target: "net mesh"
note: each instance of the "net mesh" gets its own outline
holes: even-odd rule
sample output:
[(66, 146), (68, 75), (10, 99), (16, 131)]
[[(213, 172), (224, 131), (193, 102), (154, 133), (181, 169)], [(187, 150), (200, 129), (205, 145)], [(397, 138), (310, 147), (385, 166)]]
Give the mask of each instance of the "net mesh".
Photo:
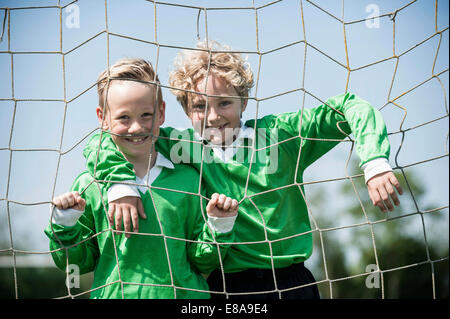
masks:
[[(237, 51), (244, 54), (254, 54), (258, 56), (256, 83), (253, 95), (249, 99), (256, 103), (256, 117), (259, 112), (259, 103), (295, 92), (300, 92), (302, 96), (301, 110), (305, 107), (305, 101), (307, 97), (323, 102), (314, 92), (305, 88), (305, 71), (301, 75), (301, 87), (259, 99), (258, 91), (263, 57), (267, 55), (295, 45), (304, 45), (303, 70), (307, 69), (307, 58), (311, 52), (317, 53), (346, 70), (345, 92), (349, 87), (349, 82), (352, 74), (388, 61), (395, 62), (395, 69), (391, 78), (386, 77), (390, 84), (385, 103), (378, 109), (382, 110), (393, 105), (402, 112), (400, 123), (398, 129), (389, 131), (390, 136), (400, 136), (400, 144), (394, 158), (394, 170), (404, 177), (406, 191), (410, 196), (414, 209), (409, 213), (372, 221), (354, 183), (363, 174), (351, 174), (350, 169), (350, 161), (354, 143), (349, 137), (346, 141), (352, 145), (346, 164), (347, 173), (344, 177), (318, 180), (301, 183), (296, 182), (297, 178), (293, 175), (293, 184), (270, 190), (275, 191), (285, 187), (296, 186), (302, 193), (303, 198), (307, 205), (312, 227), (310, 233), (316, 233), (321, 253), (324, 277), (317, 284), (326, 283), (329, 287), (329, 297), (333, 298), (333, 286), (343, 281), (359, 277), (364, 278), (375, 273), (379, 274), (381, 279), (381, 297), (385, 298), (384, 276), (390, 272), (428, 265), (431, 271), (432, 296), (436, 299), (435, 265), (448, 260), (448, 256), (437, 258), (431, 256), (425, 219), (428, 214), (448, 210), (448, 205), (423, 210), (412, 190), (405, 170), (409, 168), (435, 162), (448, 156), (448, 131), (444, 153), (404, 165), (400, 164), (398, 159), (406, 135), (420, 128), (448, 118), (447, 91), (443, 78), (448, 77), (448, 62), (446, 68), (436, 72), (436, 62), (442, 50), (441, 44), (448, 33), (448, 26), (438, 29), (438, 14), (442, 13), (439, 9), (437, 0), (434, 3), (434, 33), (400, 53), (396, 46), (396, 18), (407, 8), (418, 5), (417, 1), (412, 1), (390, 12), (371, 17), (374, 19), (388, 18), (392, 26), (392, 56), (357, 67), (351, 67), (347, 37), (351, 25), (367, 23), (367, 19), (349, 21), (344, 18), (344, 0), (340, 17), (320, 6), (317, 1), (300, 1), (300, 10), (298, 18), (301, 23), (304, 40), (296, 41), (268, 51), (261, 51), (259, 23), (261, 10), (270, 10), (282, 1), (275, 1), (257, 6), (253, 0), (253, 5), (246, 7), (200, 7), (166, 2), (148, 1), (148, 6), (152, 7), (154, 12), (154, 42), (109, 31), (108, 23), (108, 1), (104, 1), (104, 30), (92, 36), (70, 50), (63, 51), (63, 40), (64, 10), (79, 1), (75, 1), (62, 5), (59, 0), (56, 6), (37, 6), (10, 8), (1, 8), (4, 12), (1, 40), (7, 42), (7, 50), (0, 52), (9, 55), (11, 74), (11, 98), (2, 98), (0, 101), (10, 101), (14, 104), (8, 146), (0, 149), (9, 153), (5, 195), (0, 200), (5, 202), (7, 226), (10, 247), (0, 250), (3, 254), (11, 254), (16, 299), (20, 297), (20, 287), (18, 283), (17, 264), (16, 260), (23, 254), (34, 255), (49, 254), (49, 251), (32, 251), (19, 249), (14, 245), (13, 222), (14, 216), (11, 212), (11, 204), (22, 206), (42, 205), (52, 203), (48, 199), (30, 202), (24, 197), (22, 201), (9, 198), (13, 154), (21, 152), (53, 152), (58, 154), (52, 191), (54, 197), (60, 169), (61, 158), (74, 150), (89, 136), (101, 128), (95, 128), (66, 151), (63, 151), (63, 139), (68, 105), (96, 86), (96, 82), (72, 98), (68, 100), (66, 77), (66, 56), (88, 44), (92, 40), (102, 35), (106, 35), (106, 49), (108, 68), (110, 59), (110, 38), (114, 37), (126, 39), (156, 46), (156, 54), (155, 69), (158, 74), (160, 49), (165, 48), (194, 50), (196, 48), (171, 45), (158, 41), (157, 21), (159, 8), (187, 8), (199, 11), (196, 22), (198, 39), (203, 35), (208, 41), (208, 16), (213, 12), (245, 10), (254, 13), (256, 51)], [(46, 148), (21, 149), (13, 147), (12, 139), (18, 103), (27, 101), (42, 102), (63, 102), (65, 107), (58, 149)], [(382, 269), (378, 258), (379, 254), (376, 243), (375, 226), (416, 215), (421, 219), (421, 230), (416, 236), (423, 236), (426, 249), (426, 260), (419, 262), (386, 269)], [(361, 227), (367, 226), (374, 255), (376, 268), (373, 272), (366, 272), (334, 278), (329, 275), (326, 251), (323, 236), (330, 232)], [(34, 98), (30, 99), (15, 98), (14, 60), (21, 54), (37, 54), (56, 55), (61, 58), (63, 89), (63, 99)], [(342, 226), (321, 228), (315, 217), (314, 210), (300, 187), (343, 180), (349, 181), (364, 217), (363, 221)], [(11, 51), (11, 40), (14, 36), (11, 27), (11, 12), (18, 10), (38, 10), (48, 8), (59, 10), (59, 51)], [(305, 27), (304, 5), (311, 5), (333, 19), (342, 29), (345, 52), (345, 63), (341, 62), (316, 46), (308, 40), (308, 31)], [(441, 87), (445, 114), (409, 127), (405, 127), (405, 120), (408, 114), (409, 108), (401, 103), (401, 98), (426, 85), (431, 81), (437, 81)], [(395, 96), (392, 94), (399, 64), (408, 53), (438, 38), (431, 71), (421, 82)], [(145, 236), (159, 236), (163, 238), (168, 261), (170, 258), (166, 240), (181, 240), (165, 235), (151, 190), (160, 188), (150, 185), (147, 180), (146, 186), (149, 190), (162, 234), (139, 234)], [(115, 254), (119, 276), (119, 280), (108, 285), (120, 283), (122, 290), (125, 285), (146, 285), (139, 283), (129, 283), (121, 279), (115, 236), (113, 235)], [(252, 198), (261, 194), (245, 195), (241, 200), (249, 200), (265, 224), (261, 209)], [(169, 262), (171, 285), (157, 285), (172, 287), (176, 298), (177, 289), (196, 290), (184, 287), (176, 287)], [(75, 294), (67, 287), (67, 295), (60, 298), (73, 298), (88, 294), (93, 290)], [(272, 291), (281, 295), (284, 290), (277, 288), (273, 257), (271, 264), (275, 287)], [(270, 241), (265, 231), (265, 239), (262, 243), (268, 244), (272, 257), (272, 244), (277, 241)], [(90, 238), (94, 238), (104, 232), (121, 232), (110, 228), (97, 233)], [(301, 152), (300, 148), (297, 159), (297, 168), (299, 163)], [(170, 89), (168, 85), (158, 84), (163, 88)], [(254, 154), (258, 150), (254, 144), (252, 148)], [(99, 180), (93, 182), (100, 189)], [(199, 198), (208, 199), (201, 195), (199, 186)], [(230, 296), (225, 287), (223, 294)], [(291, 237), (304, 235), (304, 232)]]

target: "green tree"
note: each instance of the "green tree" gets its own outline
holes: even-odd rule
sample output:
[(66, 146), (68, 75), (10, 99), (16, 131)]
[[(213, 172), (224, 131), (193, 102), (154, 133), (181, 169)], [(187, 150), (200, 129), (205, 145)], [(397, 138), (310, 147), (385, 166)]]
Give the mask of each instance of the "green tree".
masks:
[[(15, 268), (7, 266), (0, 268), (0, 299), (8, 299), (57, 298), (67, 296), (69, 293), (65, 283), (67, 274), (56, 267), (35, 267), (25, 266), (18, 263)], [(0, 258), (5, 258), (12, 263), (13, 257), (9, 228), (6, 206), (0, 207), (0, 251)], [(14, 250), (28, 251), (31, 246), (29, 238), (27, 238), (26, 230), (14, 227), (13, 232), (18, 240), (14, 241)], [(83, 294), (82, 293), (89, 290), (92, 282), (92, 273), (80, 276), (80, 284), (79, 288), (71, 288), (70, 292), (73, 295), (82, 294), (76, 298), (85, 298), (89, 297), (89, 293)], [(10, 216), (15, 216), (13, 209), (10, 209)], [(24, 254), (16, 253), (17, 258), (21, 258)], [(24, 220), (22, 221), (15, 221), (19, 224), (28, 222)]]
[[(437, 236), (430, 236), (439, 224), (448, 233), (448, 213), (435, 209), (436, 205), (426, 205), (422, 208), (425, 191), (413, 170), (395, 173), (404, 190), (404, 195), (400, 197), (401, 205), (386, 215), (373, 206), (367, 192), (363, 177), (355, 177), (339, 186), (337, 193), (339, 197), (344, 199), (343, 207), (338, 209), (330, 208), (329, 202), (322, 200), (329, 197), (324, 186), (314, 188), (312, 193), (307, 195), (315, 222), (321, 231), (315, 232), (314, 239), (314, 251), (321, 256), (310, 266), (319, 281), (326, 278), (324, 269), (326, 264), (327, 278), (331, 280), (331, 292), (333, 298), (381, 298), (384, 290), (384, 298), (433, 298), (433, 277), (436, 298), (447, 298), (449, 278), (448, 271), (448, 242)], [(322, 298), (330, 298), (330, 283), (326, 282), (319, 285)], [(350, 176), (356, 176), (360, 171), (355, 160), (350, 166), (349, 172)], [(344, 220), (348, 226), (336, 225), (336, 220)], [(360, 275), (379, 268), (383, 272)], [(322, 244), (324, 257), (322, 256)]]

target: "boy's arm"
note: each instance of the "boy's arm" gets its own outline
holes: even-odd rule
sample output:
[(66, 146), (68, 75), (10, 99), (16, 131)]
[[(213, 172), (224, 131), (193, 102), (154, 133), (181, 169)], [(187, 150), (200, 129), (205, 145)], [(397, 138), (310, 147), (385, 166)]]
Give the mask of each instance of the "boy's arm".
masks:
[(343, 113), (344, 118), (353, 134), (356, 144), (356, 151), (361, 160), (360, 165), (364, 170), (365, 178), (368, 189), (368, 192), (374, 206), (378, 206), (381, 211), (385, 212), (395, 210), (389, 197), (390, 196), (397, 207), (400, 203), (395, 190), (401, 195), (403, 191), (388, 162), (390, 151), (390, 146), (387, 134), (385, 123), (380, 112), (365, 101), (353, 94), (347, 93), (338, 96), (327, 101), (328, 105)]
[(76, 264), (80, 270), (80, 275), (94, 270), (98, 259), (99, 253), (96, 239), (91, 237), (95, 234), (93, 226), (87, 216), (91, 213), (85, 211), (90, 209), (85, 205), (85, 200), (75, 191), (56, 197), (53, 201), (54, 204), (51, 222), (44, 231), (50, 240), (50, 247), (53, 259), (58, 268), (64, 271), (69, 264)]
[[(89, 140), (83, 152), (86, 159), (86, 167), (89, 173), (98, 180), (106, 181), (107, 190), (113, 185), (117, 185), (130, 186), (116, 183), (118, 182), (136, 182), (136, 176), (133, 165), (127, 161), (123, 154), (119, 151), (110, 134), (106, 132), (96, 132)], [(160, 138), (156, 141), (157, 148), (164, 156), (170, 159), (172, 146), (180, 142), (176, 138), (186, 138), (186, 133), (180, 133), (176, 130), (171, 128), (160, 128)], [(137, 189), (135, 192), (138, 193)]]
[(119, 151), (110, 134), (106, 132), (96, 132), (89, 140), (83, 151), (83, 154), (86, 159), (86, 169), (96, 180), (104, 182), (108, 189), (116, 182), (135, 181), (136, 177), (133, 164), (127, 161), (121, 152)]
[(188, 256), (192, 264), (203, 274), (208, 274), (221, 265), (221, 261), (225, 258), (227, 252), (230, 247), (230, 243), (234, 241), (234, 234), (232, 230), (237, 215), (238, 207), (238, 202), (222, 194), (214, 193), (211, 198), (206, 207), (208, 218), (206, 225), (201, 214), (195, 214), (197, 217), (193, 224), (195, 229), (194, 234), (196, 242), (188, 242)]
[(301, 110), (297, 112), (279, 114), (267, 119), (272, 122), (267, 124), (285, 132), (291, 137), (302, 137), (298, 140), (301, 147), (301, 154), (300, 165), (304, 169), (321, 157), (349, 135), (353, 134), (356, 146), (356, 151), (360, 159), (360, 167), (374, 159), (381, 158), (389, 159), (390, 147), (385, 124), (380, 112), (374, 108), (367, 102), (350, 93), (346, 93), (330, 98), (323, 104), (315, 108)]
[(300, 136), (304, 138), (301, 147), (302, 156), (300, 164), (304, 169), (331, 149), (352, 132), (356, 145), (356, 151), (360, 158), (360, 167), (364, 168), (365, 177), (371, 199), (374, 205), (379, 207), (381, 211), (386, 211), (386, 207), (391, 211), (393, 207), (389, 199), (389, 194), (396, 205), (400, 204), (394, 188), (402, 195), (402, 190), (388, 162), (390, 147), (385, 124), (380, 112), (374, 108), (366, 101), (349, 92), (328, 99), (325, 104), (313, 109), (305, 109), (296, 113), (288, 113), (277, 118), (277, 125), (285, 130), (293, 136)]
[[(118, 149), (112, 139), (111, 135), (105, 132), (97, 132), (89, 140), (83, 152), (86, 159), (86, 167), (91, 176), (98, 180), (104, 181), (108, 191), (108, 201), (109, 205), (108, 212), (108, 219), (111, 226), (115, 226), (117, 230), (121, 229), (123, 219), (125, 231), (130, 232), (132, 227), (134, 232), (138, 232), (139, 228), (139, 217), (146, 219), (145, 211), (143, 207), (139, 192), (136, 186), (123, 184), (119, 182), (136, 183), (136, 176), (132, 164), (126, 160), (122, 153)], [(126, 233), (126, 237), (131, 237), (129, 233)]]
[[(86, 159), (86, 167), (90, 174), (98, 180), (104, 181), (108, 190), (108, 201), (109, 205), (108, 214), (108, 219), (111, 226), (115, 226), (116, 230), (121, 230), (122, 220), (126, 233), (126, 237), (130, 237), (131, 228), (134, 232), (138, 232), (139, 226), (139, 217), (145, 219), (147, 218), (137, 186), (129, 184), (136, 183), (136, 176), (132, 164), (128, 162), (120, 151), (119, 151), (110, 134), (106, 132), (96, 132), (90, 139), (83, 153)], [(180, 138), (180, 133), (176, 130), (169, 128), (161, 128), (160, 133), (162, 137), (157, 142), (157, 147), (165, 156), (170, 158), (170, 151), (173, 144), (179, 142), (175, 138)], [(171, 134), (175, 139), (175, 142), (170, 139)]]

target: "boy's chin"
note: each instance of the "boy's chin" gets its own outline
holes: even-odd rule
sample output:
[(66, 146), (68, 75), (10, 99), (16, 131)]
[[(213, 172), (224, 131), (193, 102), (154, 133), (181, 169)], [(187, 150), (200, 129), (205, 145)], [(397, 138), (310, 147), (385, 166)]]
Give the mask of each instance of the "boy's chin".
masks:
[(225, 143), (223, 140), (219, 139), (211, 139), (207, 141), (209, 142), (208, 143), (215, 145), (220, 146), (224, 145)]
[(115, 144), (119, 147), (120, 151), (124, 151), (128, 153), (144, 153), (150, 151), (151, 148), (153, 144), (153, 140), (149, 137), (144, 140), (145, 141), (138, 142), (134, 142), (129, 140), (123, 139), (119, 142)]
[(220, 137), (221, 138), (213, 138), (207, 141), (211, 144), (218, 146), (225, 146), (229, 145), (233, 143), (233, 139), (227, 140)]

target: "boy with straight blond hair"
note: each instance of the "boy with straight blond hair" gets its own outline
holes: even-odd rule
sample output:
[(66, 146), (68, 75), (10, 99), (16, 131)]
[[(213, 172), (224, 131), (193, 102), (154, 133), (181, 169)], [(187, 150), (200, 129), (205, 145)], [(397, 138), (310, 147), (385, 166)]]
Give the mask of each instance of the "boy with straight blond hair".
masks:
[[(76, 265), (82, 274), (94, 271), (94, 279), (90, 298), (209, 298), (209, 288), (203, 275), (220, 266), (229, 246), (220, 246), (220, 252), (216, 243), (231, 242), (234, 236), (232, 229), (237, 212), (238, 201), (216, 193), (206, 207), (204, 197), (204, 189), (199, 189), (199, 173), (187, 165), (173, 163), (155, 149), (154, 145), (165, 118), (165, 103), (158, 85), (159, 81), (150, 63), (141, 59), (122, 59), (101, 74), (98, 80), (99, 105), (96, 110), (102, 133), (91, 138), (83, 152), (87, 162), (87, 169), (77, 177), (70, 192), (53, 198), (55, 208), (50, 224), (45, 231), (50, 240), (50, 247), (55, 264), (64, 271), (69, 265)], [(127, 193), (122, 184), (115, 184), (115, 176), (127, 176), (114, 166), (114, 161), (126, 161), (126, 169), (133, 172), (133, 182), (137, 185), (133, 193)], [(221, 232), (216, 227), (225, 216), (228, 221), (228, 228)], [(203, 210), (207, 211), (208, 218), (203, 216)], [(104, 173), (112, 168), (112, 174)], [(123, 219), (125, 231), (121, 231)], [(117, 231), (111, 230), (113, 223)], [(122, 201), (117, 205), (118, 197)], [(96, 174), (89, 174), (90, 169)], [(143, 220), (138, 220), (138, 213)]]
[[(289, 113), (275, 114), (242, 123), (241, 118), (249, 98), (249, 91), (253, 84), (253, 73), (241, 55), (215, 42), (197, 44), (197, 50), (180, 52), (170, 77), (170, 87), (193, 124), (193, 129), (182, 131), (162, 127), (156, 148), (175, 162), (185, 162), (194, 167), (200, 172), (207, 197), (216, 192), (225, 193), (239, 200), (239, 212), (234, 229), (236, 240), (227, 253), (222, 266), (211, 273), (207, 280), (214, 296), (237, 298), (320, 298), (314, 277), (303, 264), (312, 254), (312, 235), (303, 185), (303, 173), (306, 168), (352, 133), (354, 138), (372, 203), (385, 213), (400, 204), (396, 191), (401, 195), (403, 191), (388, 162), (390, 147), (385, 125), (380, 113), (367, 102), (348, 92), (331, 98), (318, 107)], [(124, 168), (127, 163), (117, 162), (116, 168)], [(133, 171), (128, 171), (127, 179), (133, 179)]]

